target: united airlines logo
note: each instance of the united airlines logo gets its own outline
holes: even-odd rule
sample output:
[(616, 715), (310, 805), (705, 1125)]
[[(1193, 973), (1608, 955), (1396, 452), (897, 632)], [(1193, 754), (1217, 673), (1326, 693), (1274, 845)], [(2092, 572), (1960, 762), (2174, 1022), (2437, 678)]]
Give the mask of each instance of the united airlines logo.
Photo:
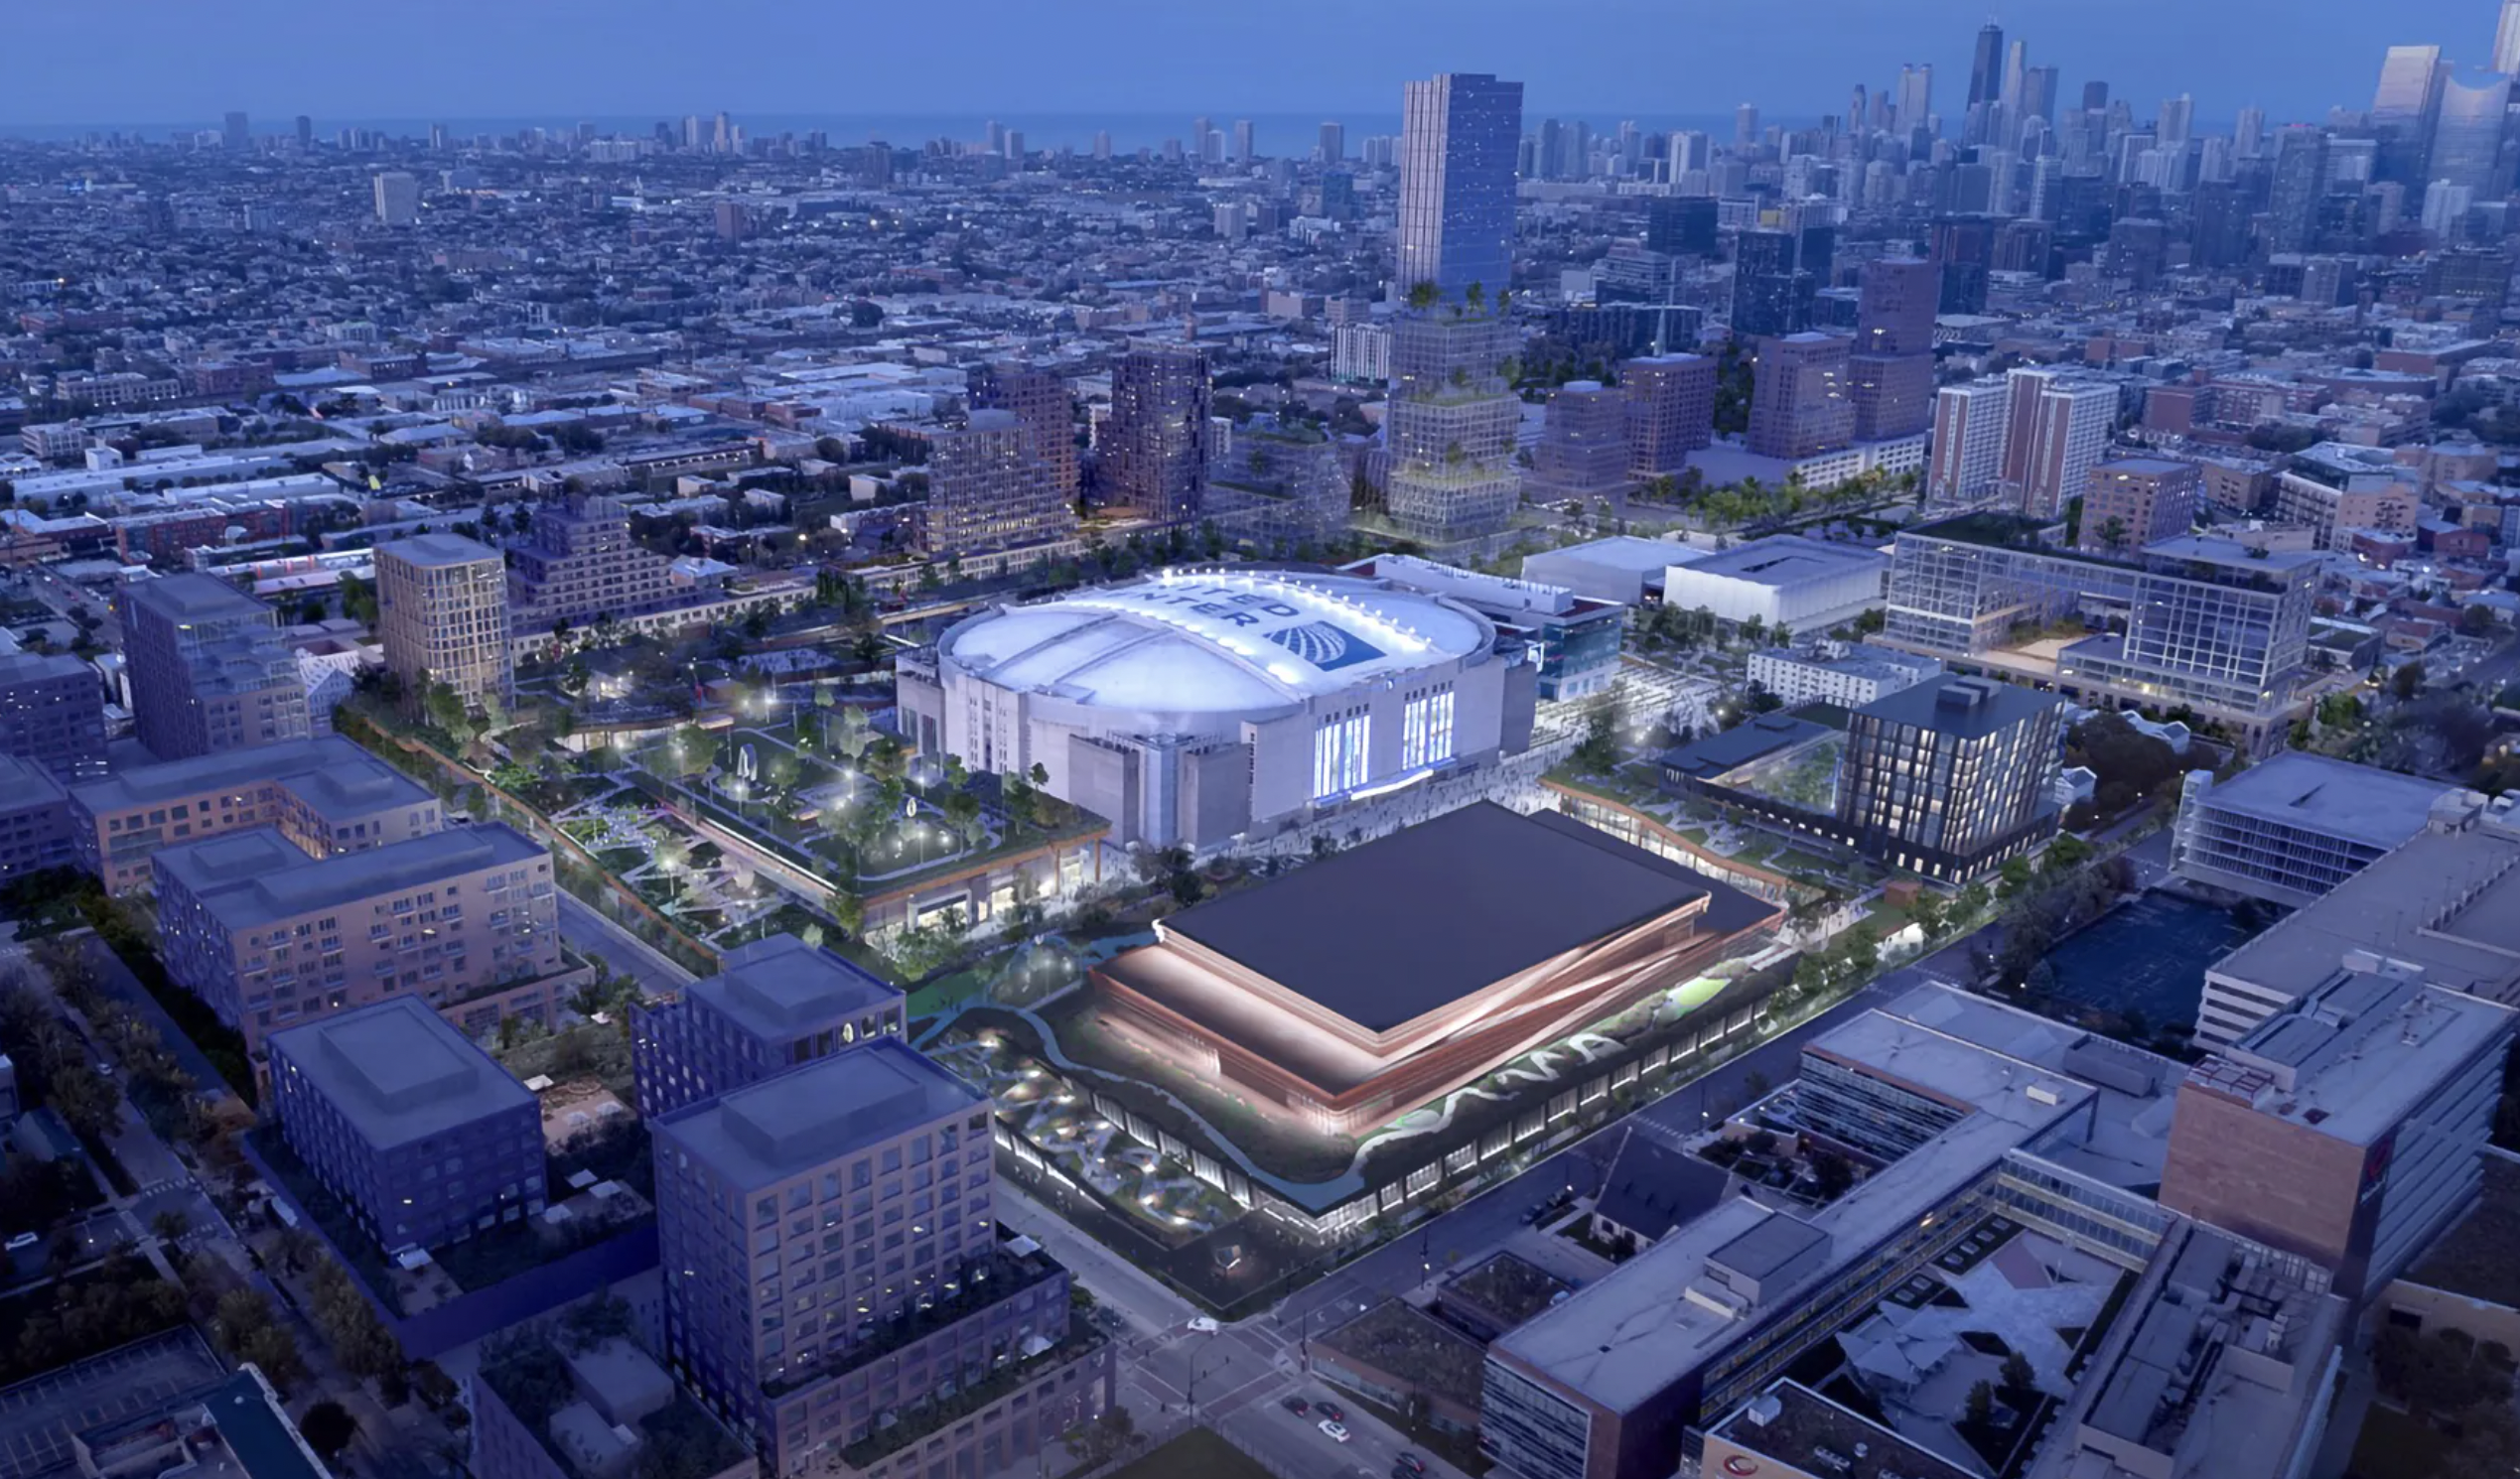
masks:
[(1384, 655), (1382, 651), (1339, 627), (1319, 620), (1267, 633), (1269, 640), (1287, 649), (1318, 669), (1327, 672), (1371, 661)]

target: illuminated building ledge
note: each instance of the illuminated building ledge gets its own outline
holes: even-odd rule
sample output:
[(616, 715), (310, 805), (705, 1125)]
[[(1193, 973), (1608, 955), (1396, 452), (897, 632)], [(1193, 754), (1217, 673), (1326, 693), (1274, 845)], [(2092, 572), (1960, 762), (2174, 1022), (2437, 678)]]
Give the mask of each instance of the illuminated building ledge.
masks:
[(1120, 955), (1092, 973), (1100, 999), (1123, 1031), (1202, 1075), (1213, 1075), (1329, 1134), (1361, 1135), (1479, 1078), (1520, 1053), (1577, 1031), (1698, 972), (1779, 919), (1779, 907), (1562, 817), (1477, 804), (1307, 868), (1283, 879), (1159, 922), (1159, 943)]

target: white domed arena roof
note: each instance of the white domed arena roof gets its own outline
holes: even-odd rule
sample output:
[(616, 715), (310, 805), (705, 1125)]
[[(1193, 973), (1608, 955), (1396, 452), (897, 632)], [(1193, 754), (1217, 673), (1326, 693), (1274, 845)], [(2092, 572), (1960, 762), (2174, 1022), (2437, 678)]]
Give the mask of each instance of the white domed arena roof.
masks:
[(1098, 708), (1169, 713), (1220, 713), (1274, 709), (1471, 656), (1493, 646), (1493, 624), (1468, 608), (1435, 597), (1386, 589), (1365, 578), (1247, 571), (1167, 571), (1146, 580), (1070, 593), (1036, 604), (986, 612), (956, 625), (939, 641), (941, 659), (999, 688), (1046, 693)]

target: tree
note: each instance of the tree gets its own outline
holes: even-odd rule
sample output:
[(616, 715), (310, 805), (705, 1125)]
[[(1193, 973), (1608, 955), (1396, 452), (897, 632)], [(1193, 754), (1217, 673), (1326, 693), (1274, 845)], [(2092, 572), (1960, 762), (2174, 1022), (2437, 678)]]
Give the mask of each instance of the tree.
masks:
[(1142, 1441), (1136, 1430), (1134, 1416), (1127, 1407), (1115, 1404), (1098, 1416), (1071, 1428), (1065, 1436), (1071, 1452), (1088, 1469), (1111, 1463)]
[(2004, 1388), (2009, 1391), (2026, 1392), (2035, 1389), (2035, 1378), (2031, 1364), (2026, 1355), (2018, 1349), (2008, 1352), (2002, 1363), (2000, 1374)]
[(150, 1220), (151, 1231), (162, 1242), (171, 1244), (179, 1242), (190, 1229), (190, 1218), (180, 1210), (169, 1208), (157, 1212)]
[(1929, 889), (1920, 888), (1909, 910), (1909, 918), (1928, 940), (1941, 935), (1948, 921), (1945, 916), (1945, 903), (1942, 896)]
[(300, 1432), (318, 1453), (329, 1460), (338, 1457), (355, 1437), (358, 1431), (357, 1419), (338, 1402), (327, 1400), (311, 1406), (298, 1421)]
[(1993, 1384), (1981, 1379), (1969, 1389), (1965, 1399), (1965, 1420), (1971, 1424), (1983, 1427), (1992, 1421), (1995, 1397)]
[(2398, 668), (2391, 678), (2391, 688), (2395, 697), (2402, 702), (2412, 701), (2423, 688), (2427, 677), (2425, 665), (2421, 660), (2413, 660)]
[(339, 578), (338, 587), (344, 615), (370, 627), (374, 626), (378, 617), (378, 600), (372, 581), (345, 573)]
[(966, 847), (978, 847), (985, 841), (986, 833), (980, 800), (968, 790), (957, 789), (945, 797), (940, 807), (948, 823), (962, 839)]
[(2081, 866), (2094, 856), (2095, 850), (2081, 839), (2070, 834), (2060, 834), (2049, 843), (2042, 859), (2042, 865), (2046, 872), (2061, 874)]
[(2125, 519), (2113, 512), (2103, 520), (2096, 532), (2103, 547), (2112, 554), (2122, 552), (2129, 540), (2129, 531)]

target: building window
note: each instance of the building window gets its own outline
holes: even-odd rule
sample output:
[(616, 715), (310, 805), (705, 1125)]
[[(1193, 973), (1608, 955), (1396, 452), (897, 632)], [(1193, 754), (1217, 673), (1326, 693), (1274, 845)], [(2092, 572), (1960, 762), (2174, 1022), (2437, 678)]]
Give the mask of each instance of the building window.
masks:
[(1360, 786), (1367, 780), (1371, 715), (1359, 709), (1323, 719), (1316, 731), (1314, 764), (1314, 798), (1327, 798)]

